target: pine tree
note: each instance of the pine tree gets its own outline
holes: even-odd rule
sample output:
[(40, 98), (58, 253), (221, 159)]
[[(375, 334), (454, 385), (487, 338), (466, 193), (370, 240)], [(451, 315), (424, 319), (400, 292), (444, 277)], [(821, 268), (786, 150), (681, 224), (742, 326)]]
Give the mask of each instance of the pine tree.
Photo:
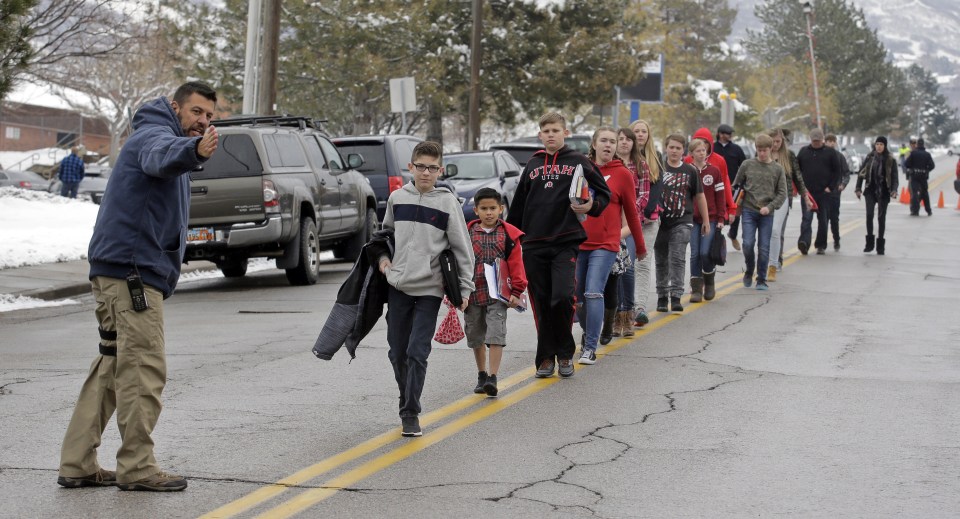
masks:
[(26, 68), (33, 53), (29, 40), (33, 31), (24, 21), (24, 17), (36, 3), (36, 0), (0, 0), (0, 100), (4, 99), (13, 87), (14, 78)]
[[(868, 131), (876, 128), (885, 129), (893, 121), (903, 105), (905, 94), (903, 73), (887, 60), (887, 52), (874, 30), (870, 29), (861, 10), (850, 5), (847, 0), (817, 0), (814, 6), (812, 30), (818, 71), (823, 70), (819, 91), (833, 94), (838, 103), (839, 121), (827, 121), (840, 131)], [(766, 63), (777, 63), (788, 57), (809, 68), (809, 45), (806, 28), (806, 16), (797, 0), (766, 0), (756, 7), (755, 15), (764, 25), (760, 31), (748, 30), (744, 45), (753, 56)]]
[(955, 109), (950, 106), (946, 97), (939, 92), (939, 84), (933, 74), (919, 65), (913, 64), (905, 72), (910, 97), (901, 114), (901, 127), (905, 130), (902, 136), (913, 135), (925, 138), (928, 144), (948, 144), (950, 134), (960, 130), (960, 120)]

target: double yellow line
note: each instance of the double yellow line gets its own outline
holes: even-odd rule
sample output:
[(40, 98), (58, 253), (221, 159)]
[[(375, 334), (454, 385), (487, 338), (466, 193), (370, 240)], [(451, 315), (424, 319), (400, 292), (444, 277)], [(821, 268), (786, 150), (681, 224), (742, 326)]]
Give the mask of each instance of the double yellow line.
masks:
[[(425, 426), (433, 425), (474, 406), (478, 408), (437, 428), (420, 438), (406, 439), (401, 437), (399, 428), (393, 429), (328, 458), (201, 516), (200, 519), (219, 519), (232, 517), (245, 512), (333, 470), (396, 443), (402, 443), (382, 454), (295, 496), (256, 517), (264, 519), (286, 518), (308, 509), (338, 492), (459, 432), (557, 383), (560, 379), (556, 377), (541, 379), (534, 378), (535, 370), (532, 366), (501, 381), (499, 390), (506, 391), (525, 382), (529, 383), (496, 399), (488, 399), (483, 395), (469, 395), (421, 417), (421, 424)], [(706, 305), (686, 306), (683, 314), (659, 314), (646, 326), (636, 331), (634, 337), (619, 339), (599, 349), (596, 354), (601, 358), (630, 344), (634, 341)], [(741, 274), (736, 274), (718, 283), (715, 301), (741, 288)], [(785, 267), (801, 258), (795, 247), (785, 254)], [(858, 221), (843, 226), (840, 234), (846, 234), (863, 224)]]

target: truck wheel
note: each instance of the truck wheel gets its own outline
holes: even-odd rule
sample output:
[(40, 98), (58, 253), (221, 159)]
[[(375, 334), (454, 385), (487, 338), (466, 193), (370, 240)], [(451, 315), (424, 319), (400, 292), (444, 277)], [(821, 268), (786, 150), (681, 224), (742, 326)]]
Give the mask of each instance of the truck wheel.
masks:
[(218, 266), (225, 277), (230, 278), (243, 277), (247, 273), (248, 261), (245, 257), (240, 259), (228, 260), (219, 263)]
[(318, 271), (320, 250), (317, 233), (317, 227), (312, 218), (306, 217), (301, 220), (300, 231), (298, 238), (300, 241), (300, 254), (298, 266), (285, 270), (286, 276), (289, 282), (293, 285), (311, 285), (316, 283), (319, 276)]
[(372, 237), (374, 233), (378, 230), (379, 224), (375, 209), (368, 209), (366, 213), (366, 217), (362, 229), (349, 238), (349, 239), (342, 247), (342, 258), (348, 261), (355, 262), (359, 256), (363, 247)]

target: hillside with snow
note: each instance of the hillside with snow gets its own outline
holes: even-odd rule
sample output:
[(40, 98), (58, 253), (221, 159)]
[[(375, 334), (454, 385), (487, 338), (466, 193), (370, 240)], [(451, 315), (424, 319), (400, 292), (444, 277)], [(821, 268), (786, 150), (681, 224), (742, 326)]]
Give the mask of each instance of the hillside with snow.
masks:
[[(960, 108), (960, 30), (960, 0), (848, 0), (854, 5), (862, 9), (870, 27), (874, 28), (896, 64), (904, 68), (915, 62), (930, 71), (939, 79), (942, 93), (951, 100), (954, 106)], [(745, 28), (757, 28), (759, 22), (754, 16), (754, 7), (763, 0), (729, 0), (731, 8), (739, 10), (731, 38), (735, 44), (745, 36)]]

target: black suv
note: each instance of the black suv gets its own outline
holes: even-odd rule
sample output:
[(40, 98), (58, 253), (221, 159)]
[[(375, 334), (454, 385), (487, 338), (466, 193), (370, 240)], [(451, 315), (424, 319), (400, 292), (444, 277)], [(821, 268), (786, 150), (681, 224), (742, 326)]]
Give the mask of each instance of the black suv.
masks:
[(424, 139), (407, 135), (365, 135), (363, 136), (347, 136), (332, 138), (333, 142), (343, 154), (356, 154), (362, 157), (363, 163), (357, 170), (367, 178), (376, 196), (376, 211), (378, 219), (382, 221), (389, 196), (394, 191), (400, 188), (412, 179), (412, 173), (407, 169), (414, 147)]
[(318, 280), (319, 256), (322, 249), (332, 249), (336, 256), (355, 261), (363, 246), (379, 226), (374, 192), (366, 178), (353, 169), (363, 165), (360, 155), (348, 155), (346, 162), (316, 122), (307, 117), (235, 117), (214, 121), (220, 139), (218, 151), (198, 170), (191, 173), (191, 202), (185, 261), (208, 260), (214, 262), (228, 278), (246, 274), (248, 257), (276, 258), (277, 267), (285, 270), (288, 280), (295, 285), (312, 285)]

